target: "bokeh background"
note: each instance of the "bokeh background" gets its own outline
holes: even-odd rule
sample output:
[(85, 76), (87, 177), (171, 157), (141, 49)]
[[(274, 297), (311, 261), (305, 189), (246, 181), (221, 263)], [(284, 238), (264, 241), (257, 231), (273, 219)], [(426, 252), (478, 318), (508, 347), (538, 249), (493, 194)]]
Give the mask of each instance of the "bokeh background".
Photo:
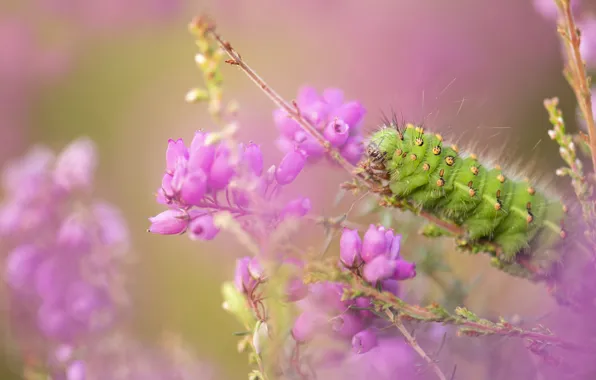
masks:
[[(201, 85), (201, 76), (194, 63), (195, 46), (186, 25), (197, 13), (208, 12), (216, 21), (220, 31), (276, 90), (291, 99), (301, 85), (309, 84), (321, 89), (331, 86), (343, 88), (347, 98), (360, 100), (368, 110), (365, 125), (371, 131), (380, 123), (381, 113), (394, 111), (405, 119), (420, 122), (483, 154), (509, 161), (514, 157), (516, 167), (549, 177), (560, 163), (557, 147), (547, 137), (548, 121), (542, 102), (545, 97), (558, 96), (573, 130), (575, 110), (572, 94), (561, 75), (562, 59), (554, 24), (537, 13), (531, 1), (453, 0), (381, 0), (370, 2), (351, 0), (314, 0), (292, 1), (264, 0), (223, 0), (201, 1), (171, 0), (4, 0), (0, 6), (0, 163), (23, 152), (33, 143), (44, 143), (58, 149), (77, 136), (86, 135), (97, 141), (101, 161), (97, 181), (97, 193), (121, 207), (131, 228), (136, 261), (128, 270), (135, 308), (130, 327), (140, 340), (158, 341), (163, 331), (181, 334), (200, 359), (215, 367), (222, 379), (245, 378), (248, 371), (245, 355), (236, 353), (236, 321), (221, 309), (220, 283), (232, 276), (235, 258), (243, 253), (235, 243), (195, 243), (184, 237), (167, 237), (147, 234), (148, 218), (162, 210), (153, 200), (164, 166), (164, 155), (167, 138), (190, 138), (196, 128), (212, 129), (206, 107), (184, 103), (186, 90)], [(445, 251), (454, 273), (466, 285), (478, 280), (464, 303), (481, 315), (518, 315), (535, 318), (534, 307), (544, 298), (544, 290), (506, 277), (488, 269), (486, 259)], [(274, 163), (282, 156), (272, 145), (277, 133), (271, 117), (274, 105), (245, 77), (233, 68), (225, 68), (225, 98), (240, 103), (241, 137), (261, 143), (267, 162)], [(310, 168), (301, 184), (315, 200), (313, 205), (319, 213), (332, 213), (330, 206), (344, 174), (329, 167)], [(18, 364), (6, 342), (0, 379), (19, 379)], [(560, 186), (554, 178), (548, 186)], [(312, 234), (313, 245), (320, 235)]]

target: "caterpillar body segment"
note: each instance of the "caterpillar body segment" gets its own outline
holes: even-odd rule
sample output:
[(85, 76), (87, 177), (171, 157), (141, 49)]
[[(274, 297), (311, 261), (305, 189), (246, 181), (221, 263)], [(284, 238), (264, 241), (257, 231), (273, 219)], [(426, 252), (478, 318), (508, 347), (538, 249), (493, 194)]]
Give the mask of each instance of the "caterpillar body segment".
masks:
[(561, 260), (558, 245), (567, 237), (563, 225), (567, 211), (560, 200), (546, 195), (526, 180), (518, 180), (508, 176), (500, 167), (485, 165), (473, 154), (466, 155), (457, 148), (446, 143), (440, 135), (426, 132), (420, 127), (408, 123), (404, 129), (397, 128), (396, 123), (389, 123), (370, 137), (367, 149), (368, 165), (384, 170), (382, 178), (389, 178), (387, 186), (395, 200), (406, 201), (416, 208), (427, 212), (445, 221), (459, 226), (465, 233), (457, 238), (469, 246), (492, 247), (493, 261), (495, 265), (512, 274), (524, 277), (535, 277), (538, 271), (542, 276), (552, 274)]

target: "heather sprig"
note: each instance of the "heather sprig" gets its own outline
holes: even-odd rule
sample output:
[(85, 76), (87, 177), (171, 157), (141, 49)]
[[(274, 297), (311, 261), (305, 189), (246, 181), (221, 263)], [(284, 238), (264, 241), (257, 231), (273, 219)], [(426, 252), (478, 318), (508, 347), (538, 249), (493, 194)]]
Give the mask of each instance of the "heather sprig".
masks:
[[(223, 213), (231, 215), (253, 234), (263, 238), (268, 234), (268, 228), (273, 228), (287, 218), (300, 218), (310, 211), (311, 205), (309, 198), (300, 197), (284, 202), (279, 199), (283, 187), (292, 183), (303, 169), (307, 159), (300, 150), (289, 151), (277, 165), (264, 169), (262, 153), (259, 146), (253, 143), (230, 146), (227, 141), (218, 139), (217, 134), (198, 131), (187, 148), (182, 139), (170, 140), (166, 152), (166, 170), (157, 193), (157, 202), (167, 206), (167, 210), (150, 219), (151, 225), (148, 232), (167, 235), (187, 233), (192, 240), (211, 240), (219, 234), (220, 227), (216, 221), (216, 216)], [(250, 223), (251, 217), (258, 219), (258, 223)]]
[[(362, 122), (366, 112), (363, 106), (357, 101), (344, 102), (344, 93), (338, 88), (326, 88), (320, 96), (313, 87), (305, 86), (300, 89), (294, 105), (303, 117), (313, 124), (329, 143), (333, 147), (338, 149), (343, 158), (351, 164), (356, 165), (360, 160), (364, 152), (362, 130)], [(284, 152), (299, 148), (314, 162), (325, 155), (325, 148), (318, 143), (314, 137), (306, 133), (296, 121), (283, 108), (274, 111), (273, 116), (275, 124), (281, 135), (276, 142), (277, 146)]]

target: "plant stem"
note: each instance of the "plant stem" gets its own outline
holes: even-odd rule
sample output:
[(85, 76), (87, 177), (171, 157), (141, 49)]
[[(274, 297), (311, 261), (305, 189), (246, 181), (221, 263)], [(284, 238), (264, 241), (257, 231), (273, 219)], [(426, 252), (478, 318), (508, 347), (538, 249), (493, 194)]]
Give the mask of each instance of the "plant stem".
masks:
[(570, 4), (570, 0), (555, 0), (562, 17), (560, 33), (562, 34), (567, 53), (568, 63), (567, 70), (569, 75), (568, 79), (573, 89), (588, 130), (589, 140), (589, 144), (591, 148), (592, 163), (594, 168), (596, 168), (596, 127), (593, 114), (592, 103), (589, 80), (586, 74), (585, 66), (580, 51), (580, 44), (581, 40), (575, 23)]
[(433, 370), (437, 376), (441, 380), (447, 380), (447, 379), (438, 366), (434, 360), (428, 356), (424, 350), (418, 344), (416, 340), (409, 332), (403, 323), (399, 316), (395, 316), (391, 314), (391, 318), (393, 323), (403, 335), (409, 344), (428, 364)]

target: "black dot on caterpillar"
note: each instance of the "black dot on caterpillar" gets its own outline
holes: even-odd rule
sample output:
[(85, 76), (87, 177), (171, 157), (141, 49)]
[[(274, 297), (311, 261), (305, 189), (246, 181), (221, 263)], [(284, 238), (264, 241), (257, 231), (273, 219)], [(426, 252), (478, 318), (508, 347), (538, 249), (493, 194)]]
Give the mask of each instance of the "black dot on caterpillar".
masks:
[(518, 180), (513, 176), (507, 176), (499, 165), (492, 166), (481, 163), (476, 155), (461, 152), (457, 146), (446, 144), (441, 135), (425, 132), (422, 128), (407, 124), (405, 128), (399, 128), (395, 122), (389, 122), (370, 137), (367, 151), (370, 161), (381, 162), (389, 181), (389, 191), (395, 199), (407, 201), (415, 207), (460, 227), (465, 232), (461, 239), (476, 247), (489, 245), (496, 248), (492, 252), (500, 268), (516, 275), (532, 278), (534, 274), (520, 264), (520, 257), (543, 274), (551, 272), (561, 258), (556, 246), (567, 237), (567, 231), (561, 227), (567, 210), (566, 206), (562, 206), (561, 201), (523, 180)]

